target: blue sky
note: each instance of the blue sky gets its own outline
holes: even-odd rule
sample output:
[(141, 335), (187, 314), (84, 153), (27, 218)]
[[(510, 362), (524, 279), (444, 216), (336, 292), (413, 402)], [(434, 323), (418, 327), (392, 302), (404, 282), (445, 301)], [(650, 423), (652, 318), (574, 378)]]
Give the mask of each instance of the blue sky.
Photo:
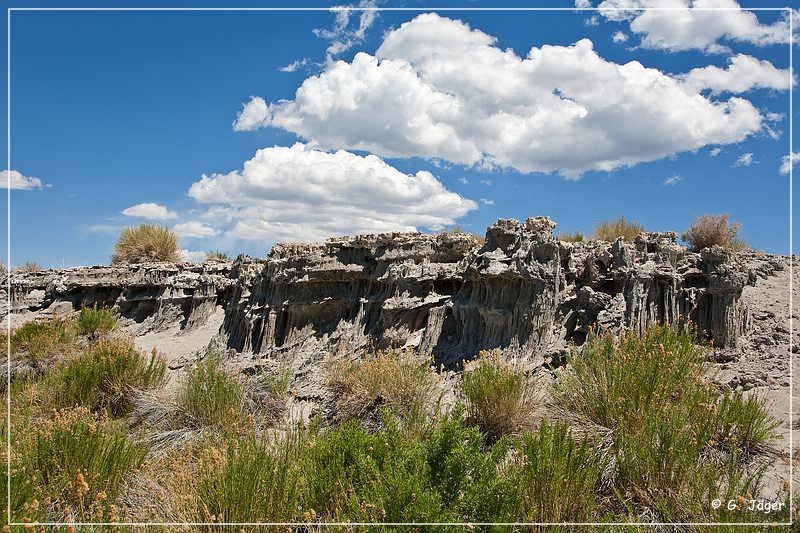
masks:
[[(344, 233), (416, 228), (426, 232), (455, 224), (481, 234), (495, 219), (549, 215), (562, 231), (590, 231), (596, 222), (622, 215), (653, 230), (683, 230), (701, 213), (730, 213), (748, 244), (772, 253), (789, 253), (788, 176), (779, 170), (789, 150), (789, 46), (780, 42), (782, 13), (758, 12), (756, 20), (739, 17), (746, 12), (704, 12), (714, 20), (675, 22), (670, 12), (568, 11), (551, 12), (419, 11), (379, 11), (374, 18), (326, 11), (14, 11), (11, 15), (11, 171), (17, 187), (11, 190), (12, 265), (31, 260), (45, 266), (107, 263), (120, 227), (149, 221), (175, 227), (190, 258), (210, 249), (264, 256), (276, 240), (313, 240)], [(648, 5), (645, 0), (609, 0), (600, 7)], [(489, 2), (437, 2), (438, 7), (485, 7)], [(574, 7), (573, 3), (553, 1), (530, 6)], [(421, 7), (420, 2), (367, 5)], [(75, 6), (102, 7), (109, 4), (84, 2)], [(25, 7), (56, 4), (24, 2)]]

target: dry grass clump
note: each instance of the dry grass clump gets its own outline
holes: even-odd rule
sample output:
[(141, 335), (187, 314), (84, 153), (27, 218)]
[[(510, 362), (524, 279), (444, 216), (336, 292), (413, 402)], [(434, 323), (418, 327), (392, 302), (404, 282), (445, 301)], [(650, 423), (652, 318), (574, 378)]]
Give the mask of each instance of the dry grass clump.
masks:
[(39, 264), (32, 261), (27, 261), (14, 268), (14, 271), (22, 273), (29, 273), (36, 272), (42, 270), (42, 268)]
[(179, 247), (177, 236), (166, 227), (149, 224), (143, 224), (135, 227), (123, 228), (120, 236), (116, 243), (112, 257), (112, 263), (172, 262), (180, 261)]
[(222, 251), (218, 250), (211, 250), (206, 253), (206, 261), (226, 262), (232, 260), (230, 256), (226, 253)]
[(468, 422), (478, 425), (489, 441), (494, 441), (504, 435), (517, 434), (532, 423), (534, 403), (533, 391), (524, 374), (512, 364), (502, 358), (498, 349), (490, 352), (483, 351), (479, 354), (479, 358), (473, 368), (465, 370), (462, 376), (461, 390), (466, 404)]
[(625, 217), (623, 216), (610, 221), (603, 221), (595, 225), (593, 239), (611, 242), (622, 236), (626, 242), (632, 242), (640, 233), (645, 231), (644, 226), (636, 222), (630, 222), (626, 221)]
[(11, 332), (11, 350), (13, 358), (23, 360), (38, 369), (48, 368), (61, 359), (77, 351), (76, 334), (73, 320), (56, 318), (49, 320), (28, 322)]
[(437, 384), (435, 375), (430, 368), (421, 365), (412, 352), (404, 350), (391, 350), (386, 352), (380, 351), (355, 362), (340, 362), (332, 364), (326, 378), (327, 384), (334, 392), (334, 417), (340, 421), (355, 419), (365, 421), (376, 413), (381, 406), (402, 417), (412, 417), (425, 414), (435, 401)]
[(741, 227), (739, 223), (729, 223), (729, 215), (725, 214), (719, 215), (706, 215), (696, 218), (686, 232), (681, 235), (682, 240), (688, 243), (691, 250), (696, 252), (708, 247), (716, 245), (736, 250), (742, 250), (747, 247), (746, 243), (737, 237), (739, 231)]

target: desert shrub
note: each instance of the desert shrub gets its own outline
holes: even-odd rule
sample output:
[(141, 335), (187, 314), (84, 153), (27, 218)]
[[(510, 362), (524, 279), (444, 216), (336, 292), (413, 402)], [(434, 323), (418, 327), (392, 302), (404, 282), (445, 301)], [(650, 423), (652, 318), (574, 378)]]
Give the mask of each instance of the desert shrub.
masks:
[(688, 229), (680, 236), (690, 247), (694, 251), (699, 251), (705, 248), (717, 245), (727, 248), (738, 249), (742, 249), (746, 247), (743, 241), (739, 240), (737, 236), (741, 226), (737, 223), (730, 223), (728, 214), (718, 215), (706, 215), (696, 218)]
[(123, 228), (120, 236), (116, 243), (112, 257), (112, 263), (172, 262), (176, 262), (180, 260), (178, 240), (174, 233), (165, 227), (149, 224), (143, 224), (135, 227)]
[(476, 366), (472, 369), (466, 369), (462, 376), (461, 390), (467, 409), (467, 421), (478, 425), (489, 441), (493, 441), (503, 435), (518, 433), (530, 423), (533, 406), (532, 390), (523, 374), (511, 364), (503, 359), (498, 350), (491, 352), (482, 352)]
[(575, 243), (580, 242), (584, 242), (585, 238), (584, 234), (580, 232), (568, 233), (570, 232), (563, 232), (558, 235), (558, 238), (562, 241)]
[(206, 260), (209, 261), (226, 262), (232, 260), (230, 256), (226, 253), (219, 250), (212, 250), (207, 252), (206, 256)]
[(625, 241), (633, 241), (641, 232), (645, 231), (644, 226), (636, 222), (630, 222), (626, 221), (625, 216), (613, 220), (600, 222), (595, 226), (593, 238), (599, 240), (613, 242), (619, 237), (623, 237)]
[(136, 349), (131, 338), (117, 338), (98, 342), (87, 347), (82, 355), (64, 364), (53, 374), (46, 377), (43, 383), (47, 403), (56, 408), (82, 406), (92, 410), (109, 410), (116, 416), (126, 414), (130, 409), (132, 396), (136, 390), (157, 388), (165, 384), (166, 372), (166, 362), (154, 353), (150, 357)]
[(75, 352), (77, 349), (75, 331), (73, 322), (69, 320), (56, 318), (52, 320), (27, 322), (12, 332), (11, 337), (11, 348), (13, 356), (20, 357), (37, 367), (45, 367), (50, 365), (58, 359)]
[(563, 423), (552, 425), (543, 422), (538, 431), (524, 432), (520, 446), (522, 465), (516, 486), (521, 489), (519, 519), (532, 522), (587, 521), (594, 517), (598, 502), (597, 491), (598, 480), (605, 466), (594, 445), (585, 439), (578, 444), (570, 434), (570, 429)]
[(612, 429), (614, 437), (610, 452), (616, 465), (615, 492), (623, 509), (653, 512), (663, 521), (709, 519), (712, 511), (703, 503), (724, 494), (735, 495), (757, 494), (764, 464), (753, 461), (753, 453), (761, 449), (774, 438), (775, 422), (758, 399), (746, 399), (738, 393), (722, 393), (707, 380), (706, 348), (695, 344), (695, 329), (653, 325), (641, 333), (626, 332), (617, 340), (611, 335), (590, 335), (581, 354), (574, 350), (569, 361), (571, 370), (561, 377), (556, 390), (557, 398), (567, 406), (599, 424)]
[(617, 339), (612, 335), (590, 335), (581, 354), (574, 350), (570, 359), (571, 373), (564, 377), (562, 398), (570, 408), (598, 424), (610, 428), (629, 421), (634, 424), (652, 413), (661, 413), (678, 404), (694, 389), (686, 385), (701, 386), (707, 367), (705, 360), (707, 349), (695, 344), (695, 331), (691, 328), (675, 329), (665, 325), (648, 327), (641, 335), (630, 330)]
[(400, 430), (397, 419), (388, 416), (386, 428), (372, 434), (354, 421), (350, 421), (309, 441), (303, 464), (305, 511), (314, 510), (315, 516), (334, 521), (381, 522), (432, 522), (452, 520), (452, 516), (443, 507), (439, 493), (430, 489), (430, 474), (423, 445)]
[(61, 518), (73, 517), (89, 521), (100, 521), (114, 519), (112, 507), (122, 481), (127, 474), (141, 465), (147, 452), (146, 446), (132, 441), (118, 428), (106, 419), (90, 415), (86, 409), (79, 409), (56, 412), (53, 419), (44, 420), (35, 429), (35, 443), (30, 460), (37, 473), (36, 478), (46, 496), (50, 497), (53, 507)]
[(24, 273), (31, 273), (36, 272), (42, 270), (42, 267), (38, 264), (32, 261), (27, 261), (19, 265), (13, 269), (17, 272)]
[[(15, 424), (11, 452), (9, 459), (10, 471), (4, 471), (0, 481), (0, 517), (5, 525), (12, 521), (23, 522), (36, 521), (44, 518), (43, 509), (37, 499), (38, 491), (35, 467), (28, 462), (31, 438), (27, 423), (24, 428)], [(6, 444), (8, 437), (8, 419), (6, 410), (3, 410), (0, 428), (0, 439)], [(7, 498), (8, 493), (9, 481), (11, 486), (10, 497), (10, 503)], [(12, 384), (12, 401), (16, 395)], [(7, 457), (3, 451), (3, 458)]]
[(234, 429), (244, 421), (243, 407), (245, 399), (242, 384), (232, 376), (224, 369), (222, 356), (215, 353), (210, 353), (201, 361), (187, 370), (178, 397), (178, 403), (187, 424), (193, 427), (215, 427), (219, 429)]
[(327, 385), (334, 391), (335, 417), (339, 420), (359, 419), (364, 420), (376, 412), (380, 406), (384, 406), (397, 415), (408, 417), (415, 417), (425, 413), (435, 399), (436, 382), (434, 374), (429, 368), (422, 366), (411, 352), (393, 350), (388, 352), (379, 352), (356, 362), (344, 362), (333, 364), (326, 377)]
[(116, 326), (117, 320), (117, 316), (111, 309), (98, 309), (96, 304), (92, 307), (83, 307), (80, 312), (75, 322), (75, 327), (79, 335), (88, 336), (93, 338), (101, 334), (105, 334), (109, 332)]
[(288, 367), (279, 367), (273, 372), (262, 372), (248, 379), (243, 387), (243, 401), (246, 412), (262, 423), (276, 422), (284, 416), (286, 411), (286, 402), (289, 391), (289, 385), (293, 375)]
[(218, 454), (206, 460), (202, 468), (195, 496), (196, 520), (202, 522), (286, 522), (299, 520), (299, 463), (301, 439), (297, 435), (291, 434), (274, 442), (261, 442), (254, 437), (227, 440)]

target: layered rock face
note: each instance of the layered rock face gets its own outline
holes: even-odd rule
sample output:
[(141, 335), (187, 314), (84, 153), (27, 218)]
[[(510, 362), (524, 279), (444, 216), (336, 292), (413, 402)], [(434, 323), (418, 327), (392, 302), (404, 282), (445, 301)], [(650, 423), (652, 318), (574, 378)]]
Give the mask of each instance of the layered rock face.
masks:
[(561, 356), (570, 340), (581, 344), (592, 326), (608, 331), (624, 326), (641, 328), (652, 322), (694, 321), (702, 335), (713, 339), (716, 346), (733, 345), (748, 325), (748, 313), (739, 300), (743, 287), (756, 279), (731, 253), (718, 247), (696, 255), (675, 244), (674, 233), (647, 233), (632, 242), (564, 244), (553, 236), (554, 223), (543, 216), (521, 222), (501, 219), (487, 230), (485, 243), (467, 234), (386, 234), (331, 239), (323, 246), (277, 245), (251, 286), (238, 285), (227, 307), (221, 336), (229, 349), (292, 359), (294, 355), (345, 346), (357, 349), (368, 341), (380, 347), (410, 346), (447, 368), (493, 347), (538, 363)]
[(368, 343), (378, 347), (412, 347), (445, 368), (453, 368), (485, 349), (498, 348), (536, 364), (561, 359), (569, 342), (582, 343), (591, 327), (609, 331), (625, 326), (639, 329), (652, 322), (695, 322), (701, 335), (712, 339), (717, 347), (732, 346), (749, 325), (748, 311), (739, 299), (746, 284), (755, 282), (756, 276), (740, 263), (735, 253), (714, 247), (698, 255), (675, 244), (675, 233), (643, 233), (632, 243), (564, 243), (553, 236), (554, 222), (542, 216), (521, 222), (501, 219), (487, 229), (485, 242), (469, 234), (394, 233), (329, 239), (324, 245), (277, 244), (265, 261), (242, 256), (232, 263), (130, 265), (49, 271), (15, 277), (12, 283), (12, 306), (16, 309), (43, 308), (72, 310), (84, 305), (114, 306), (145, 333), (179, 322), (184, 330), (200, 325), (218, 305), (225, 309), (225, 319), (216, 338), (209, 340), (214, 348), (297, 362), (312, 360), (341, 348), (355, 350)]
[(178, 263), (150, 263), (135, 265), (94, 266), (61, 270), (46, 270), (13, 276), (11, 286), (11, 312), (37, 311), (64, 316), (85, 306), (111, 307), (118, 311), (122, 317), (139, 325), (136, 334), (163, 330), (178, 322), (182, 330), (188, 330), (202, 325), (215, 307), (228, 300), (241, 276), (260, 271), (264, 262), (241, 256), (236, 263), (224, 262), (209, 262), (202, 264)]

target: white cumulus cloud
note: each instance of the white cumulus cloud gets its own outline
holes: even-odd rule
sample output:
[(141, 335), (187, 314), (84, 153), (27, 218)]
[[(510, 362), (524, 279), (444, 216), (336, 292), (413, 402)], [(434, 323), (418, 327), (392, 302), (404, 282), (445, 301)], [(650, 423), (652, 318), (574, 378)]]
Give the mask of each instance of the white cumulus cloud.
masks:
[(298, 143), (291, 147), (272, 147), (259, 150), (253, 158), (245, 162), (242, 171), (204, 176), (190, 187), (188, 195), (201, 203), (213, 206), (203, 221), (228, 224), (227, 235), (235, 238), (274, 241), (320, 241), (332, 235), (395, 231), (412, 231), (419, 227), (435, 229), (454, 223), (456, 219), (477, 208), (476, 203), (446, 189), (436, 177), (424, 170), (411, 175), (401, 172), (374, 155), (360, 156), (346, 151), (324, 152)]
[[(642, 47), (675, 51), (698, 49), (710, 53), (719, 53), (729, 51), (723, 43), (729, 41), (747, 43), (760, 46), (788, 43), (790, 26), (788, 12), (777, 21), (769, 24), (761, 24), (755, 11), (739, 10), (740, 6), (736, 0), (640, 0), (605, 0), (598, 5), (601, 14), (607, 19), (616, 21), (625, 20), (630, 21), (630, 30), (642, 37)], [(790, 16), (794, 17), (794, 28), (798, 27), (798, 13), (795, 9)], [(631, 8), (649, 8), (654, 7), (676, 9), (636, 10)]]
[(177, 218), (177, 214), (171, 211), (165, 206), (154, 203), (142, 203), (127, 208), (121, 211), (121, 214), (130, 217), (139, 217), (152, 220), (163, 220)]
[(753, 104), (744, 98), (711, 99), (688, 87), (683, 80), (633, 61), (622, 65), (605, 60), (594, 51), (592, 42), (584, 38), (573, 45), (533, 47), (525, 58), (496, 46), (496, 39), (461, 22), (426, 13), (388, 33), (375, 55), (357, 53), (352, 62), (335, 61), (320, 74), (306, 79), (292, 99), (267, 104), (261, 98), (251, 100), (237, 119), (237, 129), (251, 129), (269, 124), (295, 133), (317, 148), (361, 150), (387, 157), (419, 157), (444, 160), (478, 168), (513, 168), (523, 173), (556, 171), (572, 179), (589, 170), (610, 170), (697, 149), (710, 144), (722, 145), (739, 142), (762, 129), (763, 118)]
[(44, 185), (39, 178), (24, 176), (19, 171), (13, 170), (3, 170), (0, 174), (0, 188), (4, 189), (19, 190), (40, 190), (44, 187), (49, 187), (49, 185)]
[(676, 174), (665, 179), (663, 183), (664, 186), (673, 186), (677, 184), (682, 178)]
[(612, 39), (614, 43), (626, 42), (628, 39), (628, 35), (622, 31), (618, 31), (613, 34)]
[[(743, 54), (739, 54), (732, 57), (728, 66), (724, 69), (712, 65), (691, 70), (684, 78), (684, 82), (689, 90), (699, 92), (709, 88), (714, 95), (722, 92), (741, 93), (756, 89), (763, 88), (779, 90), (788, 90), (793, 83), (794, 78), (788, 69), (783, 70), (777, 68), (768, 61), (762, 60)], [(768, 113), (766, 119), (773, 121), (775, 113)]]
[(790, 170), (800, 162), (800, 152), (793, 152), (795, 153), (788, 154), (782, 157), (782, 161), (779, 170), (780, 173), (786, 175), (790, 173)]
[(201, 222), (195, 221), (188, 221), (188, 222), (176, 224), (173, 228), (173, 230), (179, 237), (198, 238), (211, 237), (220, 234), (219, 230), (210, 226), (202, 224)]
[(722, 149), (720, 147), (716, 147), (714, 148), (713, 148), (709, 151), (709, 155), (712, 157), (716, 157), (721, 153)]

